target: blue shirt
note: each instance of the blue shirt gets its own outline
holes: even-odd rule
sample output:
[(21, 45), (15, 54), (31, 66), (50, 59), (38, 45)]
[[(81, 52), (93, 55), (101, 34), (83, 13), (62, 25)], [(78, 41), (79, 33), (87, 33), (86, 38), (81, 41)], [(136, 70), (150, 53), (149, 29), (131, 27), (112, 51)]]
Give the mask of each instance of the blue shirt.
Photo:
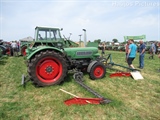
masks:
[(136, 57), (137, 47), (136, 45), (132, 43), (132, 44), (129, 45), (130, 53), (129, 52), (129, 57), (134, 58)]
[[(143, 50), (144, 49), (146, 48), (145, 44), (141, 44), (139, 50), (140, 54)], [(144, 53), (143, 52), (143, 54), (144, 54)]]

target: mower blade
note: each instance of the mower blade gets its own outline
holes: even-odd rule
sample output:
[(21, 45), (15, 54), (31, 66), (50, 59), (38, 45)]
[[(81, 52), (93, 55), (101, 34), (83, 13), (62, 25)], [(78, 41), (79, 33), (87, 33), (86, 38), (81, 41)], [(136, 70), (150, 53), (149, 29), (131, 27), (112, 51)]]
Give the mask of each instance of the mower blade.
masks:
[(100, 103), (104, 100), (101, 98), (78, 98), (74, 97), (74, 98), (69, 99), (63, 102), (68, 106), (73, 105), (75, 104), (78, 105), (94, 104), (102, 104)]
[(84, 84), (82, 80), (83, 80), (83, 76), (80, 74), (81, 72), (74, 74), (75, 75), (74, 78), (76, 82), (77, 83), (84, 88), (89, 92), (92, 93), (92, 94), (102, 100), (99, 102), (103, 104), (106, 103), (107, 104), (111, 102), (112, 101), (104, 97), (95, 91), (91, 88), (85, 84)]
[(110, 78), (113, 77), (130, 77), (132, 75), (128, 72), (118, 72), (116, 73), (110, 74)]
[(105, 98), (104, 98), (100, 101), (100, 104), (107, 104), (113, 101), (110, 100)]

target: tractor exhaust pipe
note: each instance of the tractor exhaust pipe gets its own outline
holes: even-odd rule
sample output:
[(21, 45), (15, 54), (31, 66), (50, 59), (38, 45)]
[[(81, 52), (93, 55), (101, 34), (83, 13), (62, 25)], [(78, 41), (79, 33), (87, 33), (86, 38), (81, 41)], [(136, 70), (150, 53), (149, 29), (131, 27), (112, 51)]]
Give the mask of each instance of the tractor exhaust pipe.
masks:
[(86, 40), (87, 38), (86, 33), (86, 29), (83, 29), (84, 33), (84, 47), (86, 47)]

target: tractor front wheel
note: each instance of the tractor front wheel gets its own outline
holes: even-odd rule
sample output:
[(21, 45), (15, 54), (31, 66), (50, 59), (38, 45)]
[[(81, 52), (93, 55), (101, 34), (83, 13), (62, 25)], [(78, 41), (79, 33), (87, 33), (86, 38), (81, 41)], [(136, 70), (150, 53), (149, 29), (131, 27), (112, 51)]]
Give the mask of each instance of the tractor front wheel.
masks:
[(95, 63), (93, 66), (92, 66), (89, 74), (91, 79), (93, 80), (98, 79), (100, 79), (104, 77), (106, 73), (106, 69), (104, 65), (100, 62)]
[(30, 60), (28, 67), (28, 69), (29, 75), (35, 85), (40, 86), (49, 86), (59, 84), (63, 81), (65, 76), (66, 76), (67, 70), (67, 65), (65, 59), (59, 54), (54, 51), (43, 51), (38, 54), (36, 54), (34, 58)]

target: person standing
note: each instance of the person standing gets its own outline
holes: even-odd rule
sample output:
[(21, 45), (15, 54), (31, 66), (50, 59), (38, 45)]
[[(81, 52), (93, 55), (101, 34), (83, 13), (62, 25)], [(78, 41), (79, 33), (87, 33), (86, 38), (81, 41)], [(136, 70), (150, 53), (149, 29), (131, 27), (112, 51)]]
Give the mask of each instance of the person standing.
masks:
[(17, 45), (17, 52), (21, 51), (20, 50), (20, 42), (18, 41), (16, 41)]
[(150, 51), (151, 56), (148, 58), (151, 59), (151, 58), (154, 59), (154, 57), (156, 50), (156, 46), (154, 41), (151, 46)]
[(142, 69), (144, 68), (144, 61), (145, 51), (146, 47), (143, 41), (141, 40), (138, 42), (140, 43), (139, 54), (139, 68)]
[(130, 68), (135, 69), (135, 68), (132, 63), (136, 56), (137, 48), (138, 47), (134, 44), (134, 40), (132, 39), (129, 40), (130, 43), (127, 57), (127, 62)]
[(125, 62), (127, 62), (127, 58), (129, 47), (130, 43), (128, 39), (126, 46), (125, 44), (125, 54), (126, 52)]
[(17, 45), (16, 41), (13, 41), (11, 44), (11, 45), (13, 52), (13, 56), (18, 56), (17, 51)]
[(101, 57), (103, 57), (105, 53), (105, 44), (103, 42), (102, 46), (101, 51), (102, 49)]

